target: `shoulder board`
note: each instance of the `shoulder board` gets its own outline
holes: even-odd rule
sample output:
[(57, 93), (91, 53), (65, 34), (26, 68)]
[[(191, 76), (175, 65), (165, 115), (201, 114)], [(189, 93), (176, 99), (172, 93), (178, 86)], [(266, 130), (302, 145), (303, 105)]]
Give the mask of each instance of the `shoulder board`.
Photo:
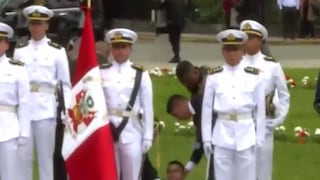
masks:
[(207, 73), (212, 71), (213, 69), (213, 68), (206, 65), (204, 65), (199, 68), (201, 69)]
[(209, 75), (221, 72), (223, 71), (223, 67), (221, 66), (217, 66), (219, 67), (209, 68), (207, 70)]
[(269, 56), (265, 56), (264, 59), (264, 60), (272, 62), (277, 62), (273, 57)]
[(144, 71), (145, 70), (143, 66), (136, 64), (132, 64), (131, 67), (137, 70)]
[(9, 63), (13, 65), (24, 66), (24, 63), (22, 61), (14, 59), (10, 59), (9, 62)]
[(245, 68), (244, 67), (244, 71), (248, 73), (255, 74), (253, 75), (257, 75), (261, 72), (260, 71), (259, 69), (254, 67), (249, 66)]
[(26, 42), (21, 42), (17, 44), (15, 48), (21, 48), (27, 46), (29, 43), (29, 41), (24, 41)]
[(49, 41), (48, 44), (53, 47), (59, 49), (61, 49), (62, 46), (59, 44), (55, 42)]
[(104, 63), (100, 65), (100, 69), (105, 69), (111, 67), (113, 65), (110, 63)]

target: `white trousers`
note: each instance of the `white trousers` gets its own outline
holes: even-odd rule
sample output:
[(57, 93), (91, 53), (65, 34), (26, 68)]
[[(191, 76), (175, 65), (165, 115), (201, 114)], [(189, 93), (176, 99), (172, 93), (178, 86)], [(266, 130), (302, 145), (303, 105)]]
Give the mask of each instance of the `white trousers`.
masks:
[(258, 148), (257, 151), (257, 179), (260, 180), (272, 180), (272, 176), (273, 158), (273, 151), (274, 141), (273, 132), (269, 132), (271, 133), (267, 133), (265, 139), (264, 143), (261, 148)]
[(33, 157), (34, 147), (36, 148), (39, 176), (39, 180), (53, 180), (53, 157), (55, 141), (55, 136), (56, 120), (55, 118), (46, 119), (35, 121), (31, 121), (31, 129), (33, 138), (30, 138), (30, 143), (21, 150), (24, 157), (20, 157), (24, 159), (21, 163), (25, 166), (24, 173), (28, 174), (24, 180), (32, 180)]
[(136, 142), (132, 142), (124, 144), (120, 142), (116, 143), (115, 146), (115, 153), (117, 165), (117, 169), (119, 178), (120, 180), (120, 173), (121, 175), (121, 180), (139, 180), (141, 179), (140, 175), (142, 160), (142, 144), (141, 140)]
[(254, 147), (249, 148), (245, 150), (239, 151), (223, 148), (224, 147), (215, 146), (214, 151), (214, 166), (215, 180), (256, 180), (256, 170), (255, 155), (255, 151)]
[(32, 174), (33, 172), (33, 149), (32, 138), (29, 138), (29, 142), (26, 144), (22, 146), (19, 146), (18, 150), (20, 165), (20, 166), (24, 167), (19, 171), (24, 175), (24, 180), (33, 180)]
[(0, 179), (3, 180), (25, 180), (24, 174), (20, 171), (24, 169), (23, 168), (20, 163), (19, 160), (18, 148), (17, 143), (17, 139), (11, 139), (11, 140), (0, 142)]

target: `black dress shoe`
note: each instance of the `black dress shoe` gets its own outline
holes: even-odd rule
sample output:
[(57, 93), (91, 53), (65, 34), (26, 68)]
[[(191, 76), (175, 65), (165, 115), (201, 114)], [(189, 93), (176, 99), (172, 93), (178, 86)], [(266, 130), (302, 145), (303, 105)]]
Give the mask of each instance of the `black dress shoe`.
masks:
[(174, 57), (168, 62), (171, 63), (179, 63), (181, 61), (180, 57)]

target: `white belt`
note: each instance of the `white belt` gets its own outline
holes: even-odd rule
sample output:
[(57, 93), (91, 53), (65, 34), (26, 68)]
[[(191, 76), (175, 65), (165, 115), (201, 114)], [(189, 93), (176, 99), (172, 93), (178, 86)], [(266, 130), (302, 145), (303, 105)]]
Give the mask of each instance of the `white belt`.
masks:
[(112, 109), (108, 109), (108, 114), (113, 116), (124, 117), (134, 118), (138, 118), (138, 113), (132, 110), (131, 111), (127, 111), (122, 109), (116, 108), (110, 108)]
[(10, 112), (15, 113), (17, 112), (17, 107), (16, 106), (6, 105), (0, 105), (0, 111)]
[(233, 113), (229, 114), (218, 114), (217, 119), (226, 120), (234, 121), (245, 120), (251, 120), (253, 118), (253, 114), (251, 113)]
[(30, 91), (33, 92), (39, 92), (51, 94), (55, 94), (55, 89), (54, 87), (50, 87), (49, 85), (40, 84), (36, 83), (30, 83)]

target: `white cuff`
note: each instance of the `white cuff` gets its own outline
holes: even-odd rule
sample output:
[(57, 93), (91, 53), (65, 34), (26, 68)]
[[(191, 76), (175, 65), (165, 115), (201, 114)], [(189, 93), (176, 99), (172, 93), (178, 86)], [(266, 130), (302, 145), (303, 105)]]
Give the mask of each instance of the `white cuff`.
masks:
[(190, 161), (185, 165), (185, 169), (188, 171), (191, 171), (195, 165), (195, 163), (191, 161)]

